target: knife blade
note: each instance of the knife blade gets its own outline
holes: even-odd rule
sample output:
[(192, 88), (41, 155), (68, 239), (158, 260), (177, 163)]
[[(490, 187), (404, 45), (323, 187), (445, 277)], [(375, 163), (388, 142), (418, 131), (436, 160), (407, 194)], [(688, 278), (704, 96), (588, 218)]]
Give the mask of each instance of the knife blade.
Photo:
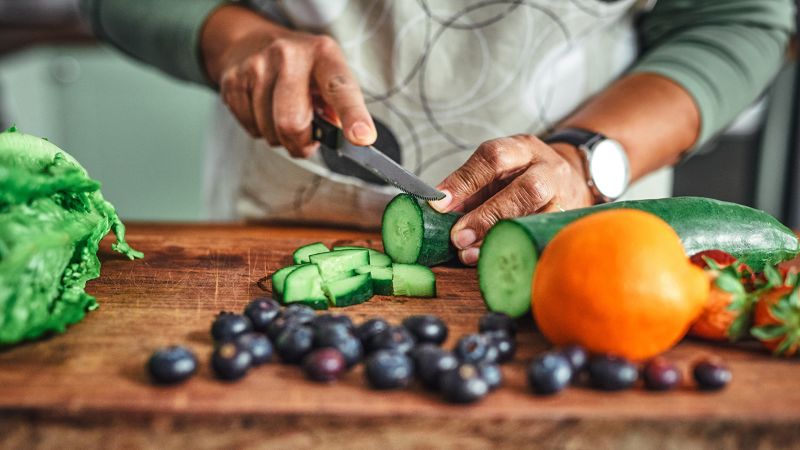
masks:
[(341, 129), (320, 115), (315, 113), (312, 124), (312, 138), (320, 143), (323, 148), (329, 151), (335, 151), (341, 156), (350, 160), (373, 173), (380, 178), (407, 193), (425, 200), (439, 200), (445, 197), (444, 193), (432, 187), (410, 172), (389, 157), (372, 146), (356, 146), (345, 140)]

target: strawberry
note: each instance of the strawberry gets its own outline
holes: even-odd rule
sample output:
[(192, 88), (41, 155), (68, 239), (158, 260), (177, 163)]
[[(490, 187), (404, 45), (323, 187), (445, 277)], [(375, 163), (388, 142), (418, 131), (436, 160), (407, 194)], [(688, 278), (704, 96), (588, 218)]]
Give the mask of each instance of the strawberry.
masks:
[(706, 270), (711, 283), (711, 287), (708, 300), (698, 319), (694, 322), (689, 331), (692, 336), (715, 341), (736, 341), (745, 335), (750, 325), (750, 319), (754, 296), (747, 293), (740, 278), (740, 274), (731, 264), (721, 269), (710, 257)]
[(800, 349), (800, 285), (796, 277), (792, 277), (793, 284), (789, 285), (784, 284), (765, 290), (756, 304), (754, 314), (754, 326), (751, 331), (752, 335), (759, 339), (764, 346), (776, 355), (785, 356), (791, 356), (797, 354)]
[(714, 249), (706, 250), (693, 254), (690, 258), (691, 263), (701, 268), (705, 269), (709, 267), (707, 260), (709, 259), (714, 262), (720, 267), (723, 268), (729, 266), (738, 261), (735, 257), (725, 251)]

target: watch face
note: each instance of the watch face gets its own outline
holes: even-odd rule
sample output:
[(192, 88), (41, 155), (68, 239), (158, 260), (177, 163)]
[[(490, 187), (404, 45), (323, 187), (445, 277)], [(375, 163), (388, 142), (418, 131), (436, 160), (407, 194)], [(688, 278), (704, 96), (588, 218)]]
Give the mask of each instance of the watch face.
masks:
[(622, 147), (618, 142), (611, 139), (605, 139), (596, 144), (592, 149), (591, 158), (589, 162), (589, 170), (594, 184), (597, 189), (602, 195), (611, 199), (615, 199), (622, 195), (626, 189), (629, 181), (629, 169), (627, 156)]

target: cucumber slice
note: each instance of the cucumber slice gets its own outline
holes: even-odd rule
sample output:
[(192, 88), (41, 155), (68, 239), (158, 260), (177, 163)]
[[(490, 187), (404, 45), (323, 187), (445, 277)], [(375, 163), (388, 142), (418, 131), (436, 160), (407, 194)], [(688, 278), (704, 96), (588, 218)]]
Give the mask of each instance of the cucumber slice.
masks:
[(273, 296), (277, 300), (281, 300), (284, 291), (285, 283), (287, 276), (302, 265), (292, 265), (290, 266), (284, 267), (275, 271), (271, 277)]
[(318, 266), (321, 275), (325, 282), (331, 282), (355, 275), (355, 270), (359, 267), (369, 265), (369, 252), (365, 249), (351, 249), (349, 250), (341, 250), (313, 255), (310, 256), (310, 261)]
[(322, 278), (320, 274), (318, 266), (314, 264), (309, 264), (298, 268), (293, 271), (287, 276), (284, 284), (283, 301), (285, 304), (298, 302), (315, 304), (321, 302), (327, 302), (327, 298), (322, 288)]
[(364, 266), (356, 269), (356, 274), (365, 274), (367, 273), (371, 275), (373, 287), (373, 291), (375, 295), (393, 295), (392, 278), (393, 272), (391, 267), (382, 267), (369, 265), (371, 266)]
[(398, 296), (421, 297), (436, 297), (436, 292), (435, 277), (432, 271), (428, 267), (417, 264), (396, 264), (392, 264), (392, 275), (393, 295)]
[(357, 246), (334, 246), (332, 251), (345, 250), (364, 249), (369, 251), (369, 255), (370, 261), (369, 265), (372, 266), (387, 267), (391, 266), (392, 261), (390, 257), (383, 253), (379, 251), (370, 248)]
[(531, 307), (531, 288), (532, 276), (538, 257), (538, 253), (526, 229), (515, 222), (509, 221), (502, 221), (496, 225), (486, 237), (481, 247), (480, 257), (478, 263), (479, 285), (482, 296), (487, 307), (490, 311), (501, 312), (513, 317), (519, 317), (526, 313)]
[(297, 248), (293, 254), (294, 265), (297, 265), (310, 262), (309, 257), (312, 255), (331, 251), (329, 249), (329, 248), (320, 242), (313, 243)]
[(427, 203), (407, 194), (399, 194), (387, 206), (384, 212), (382, 222), (382, 238), (385, 252), (394, 262), (409, 264), (415, 263), (430, 266), (445, 262), (455, 257), (455, 250), (450, 242), (450, 228), (461, 215), (455, 213), (441, 214), (432, 209)]
[(330, 282), (324, 285), (324, 289), (331, 303), (335, 306), (340, 307), (349, 306), (362, 303), (370, 299), (373, 295), (373, 286), (370, 274), (366, 273)]

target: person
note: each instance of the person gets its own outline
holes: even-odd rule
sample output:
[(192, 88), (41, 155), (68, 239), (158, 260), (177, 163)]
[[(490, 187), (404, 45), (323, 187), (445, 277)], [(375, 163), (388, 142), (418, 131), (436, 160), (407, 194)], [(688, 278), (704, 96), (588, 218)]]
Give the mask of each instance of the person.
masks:
[(780, 68), (793, 27), (794, 7), (792, 0), (647, 0), (493, 0), (471, 1), (441, 0), (254, 0), (234, 3), (215, 0), (82, 0), (82, 8), (95, 33), (128, 54), (174, 76), (218, 90), (220, 100), (210, 132), (206, 179), (208, 203), (213, 217), (376, 226), (387, 200), (398, 191), (343, 163), (330, 151), (320, 151), (310, 135), (313, 111), (320, 108), (341, 124), (345, 138), (357, 146), (372, 144), (447, 194), (445, 199), (430, 204), (440, 212), (465, 211), (450, 235), (464, 264), (476, 263), (483, 234), (500, 218), (576, 208), (616, 199), (634, 182), (626, 198), (669, 196), (670, 168), (710, 140), (759, 95)]

